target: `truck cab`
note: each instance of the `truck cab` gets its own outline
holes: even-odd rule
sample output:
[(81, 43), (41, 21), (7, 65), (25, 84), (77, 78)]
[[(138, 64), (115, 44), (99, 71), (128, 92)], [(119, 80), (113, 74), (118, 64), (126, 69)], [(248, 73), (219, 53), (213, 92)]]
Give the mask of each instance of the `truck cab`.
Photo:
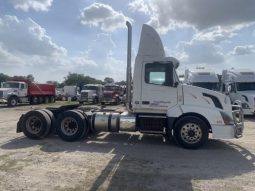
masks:
[(229, 86), (230, 88), (230, 92), (228, 92), (229, 95), (232, 103), (234, 104), (239, 101), (241, 101), (241, 105), (244, 113), (244, 115), (254, 115), (255, 111), (255, 71), (250, 70), (246, 69), (233, 69), (229, 70), (224, 70), (222, 73), (222, 79), (221, 92), (226, 93)]
[[(176, 71), (179, 65), (179, 61), (175, 58), (171, 57), (166, 57), (163, 45), (159, 36), (154, 29), (147, 25), (144, 25), (142, 31), (138, 53), (136, 57), (134, 70), (133, 85), (132, 112), (135, 113), (137, 121), (137, 129), (142, 132), (159, 133), (167, 132), (167, 135), (174, 136), (181, 145), (185, 147), (192, 147), (203, 143), (205, 139), (204, 134), (207, 138), (209, 132), (211, 132), (213, 137), (226, 139), (241, 136), (243, 127), (242, 122), (242, 111), (238, 109), (239, 114), (236, 115), (237, 110), (232, 108), (231, 102), (228, 96), (218, 92), (203, 88), (180, 83)], [(241, 119), (240, 123), (236, 122)], [(202, 126), (206, 126), (205, 130)]]
[(200, 67), (193, 70), (187, 69), (185, 71), (184, 82), (187, 84), (204, 88), (211, 90), (218, 91), (220, 91), (220, 83), (219, 79), (217, 75), (214, 71), (210, 71), (210, 70), (203, 67)]
[(104, 103), (109, 103), (118, 104), (122, 101), (123, 95), (124, 91), (123, 93), (123, 88), (121, 86), (114, 84), (106, 84), (105, 86), (104, 84), (103, 94), (103, 98), (101, 102), (102, 105), (106, 104)]
[(80, 94), (79, 103), (82, 104), (88, 102), (92, 102), (94, 104), (100, 103), (102, 99), (103, 95), (103, 86), (100, 84), (88, 84), (83, 86)]
[(27, 93), (27, 83), (23, 82), (15, 81), (6, 81), (1, 84), (0, 93), (0, 102), (2, 103), (6, 103), (10, 106), (16, 106), (18, 102), (23, 102), (23, 99), (26, 99)]

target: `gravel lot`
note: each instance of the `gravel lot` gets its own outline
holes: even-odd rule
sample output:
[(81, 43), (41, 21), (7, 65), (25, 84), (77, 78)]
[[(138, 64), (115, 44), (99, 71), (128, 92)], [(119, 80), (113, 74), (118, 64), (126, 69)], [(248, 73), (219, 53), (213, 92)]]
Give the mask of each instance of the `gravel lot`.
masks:
[(61, 140), (56, 136), (52, 135), (51, 137), (41, 140), (29, 140), (21, 134), (16, 134), (16, 124), (21, 114), (31, 109), (31, 106), (19, 106), (15, 108), (7, 108), (0, 106), (0, 190), (55, 190), (59, 191), (66, 190), (87, 190), (91, 191), (100, 190), (113, 190), (120, 191), (129, 190), (133, 191), (154, 190), (183, 190), (187, 191), (194, 190), (217, 190), (221, 191), (255, 190), (255, 118), (250, 117), (245, 119), (245, 126), (244, 135), (241, 139), (224, 141), (214, 140), (210, 139), (207, 145), (199, 150), (186, 150), (179, 147), (173, 142), (169, 143), (164, 142), (161, 136), (142, 135), (138, 133), (126, 134), (116, 134), (102, 133), (96, 136), (90, 137), (79, 142), (68, 143)]

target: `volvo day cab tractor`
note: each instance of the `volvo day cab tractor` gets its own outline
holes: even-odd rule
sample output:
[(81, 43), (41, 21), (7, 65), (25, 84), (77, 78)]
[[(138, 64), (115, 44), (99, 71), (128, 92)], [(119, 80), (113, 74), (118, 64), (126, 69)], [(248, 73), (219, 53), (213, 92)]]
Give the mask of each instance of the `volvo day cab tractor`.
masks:
[(43, 103), (54, 102), (55, 100), (56, 93), (55, 86), (50, 84), (40, 84), (32, 82), (28, 80), (23, 80), (25, 81), (10, 81), (4, 82), (1, 84), (0, 93), (0, 102), (9, 104), (8, 105), (8, 106), (13, 107), (17, 105), (19, 103), (29, 102), (31, 104), (36, 104)]
[[(109, 132), (138, 131), (142, 133), (157, 134), (161, 134), (170, 139), (174, 137), (177, 142), (184, 148), (195, 149), (200, 147), (206, 143), (210, 132), (214, 138), (221, 139), (227, 139), (238, 138), (242, 136), (243, 128), (243, 117), (241, 107), (237, 105), (232, 107), (229, 97), (223, 94), (203, 88), (180, 84), (178, 78), (176, 71), (179, 65), (178, 60), (172, 57), (166, 57), (164, 47), (158, 34), (153, 28), (147, 25), (143, 25), (140, 40), (139, 49), (135, 61), (133, 78), (131, 74), (131, 25), (127, 21), (128, 31), (127, 75), (127, 96), (126, 111), (113, 111), (100, 109), (89, 111), (85, 111), (75, 105), (71, 106), (63, 106), (59, 108), (50, 108), (42, 110), (33, 110), (21, 116), (17, 126), (17, 132), (23, 132), (28, 138), (39, 139), (46, 137), (54, 127), (59, 137), (66, 141), (77, 141), (91, 132), (105, 131)], [(133, 90), (131, 94), (131, 79), (133, 80)]]
[(220, 84), (219, 79), (217, 75), (214, 71), (210, 71), (210, 70), (203, 67), (204, 68), (198, 68), (193, 70), (187, 69), (185, 70), (184, 83), (204, 88), (211, 90), (218, 91), (220, 91)]
[(241, 105), (243, 110), (244, 115), (254, 115), (255, 111), (255, 71), (250, 70), (246, 69), (232, 69), (230, 70), (223, 70), (222, 75), (222, 83), (221, 87), (222, 92), (226, 92), (227, 91), (227, 87), (230, 87), (231, 91), (230, 89), (229, 95), (232, 103), (234, 104), (239, 101), (241, 101)]

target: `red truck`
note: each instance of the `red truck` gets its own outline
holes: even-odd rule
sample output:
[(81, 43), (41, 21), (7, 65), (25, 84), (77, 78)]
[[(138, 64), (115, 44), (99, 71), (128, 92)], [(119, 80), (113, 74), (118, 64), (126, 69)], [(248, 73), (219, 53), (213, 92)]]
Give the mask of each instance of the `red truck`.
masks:
[(55, 85), (49, 84), (40, 84), (32, 82), (28, 80), (17, 81), (13, 80), (14, 81), (8, 81), (4, 82), (1, 84), (0, 93), (0, 103), (7, 103), (9, 107), (13, 107), (15, 106), (19, 103), (29, 102), (31, 104), (38, 104), (43, 103), (54, 102), (55, 100), (56, 92)]
[(104, 86), (103, 91), (103, 97), (101, 103), (103, 106), (106, 102), (107, 103), (119, 104), (122, 100), (123, 94), (123, 90), (121, 86), (113, 84), (108, 84)]

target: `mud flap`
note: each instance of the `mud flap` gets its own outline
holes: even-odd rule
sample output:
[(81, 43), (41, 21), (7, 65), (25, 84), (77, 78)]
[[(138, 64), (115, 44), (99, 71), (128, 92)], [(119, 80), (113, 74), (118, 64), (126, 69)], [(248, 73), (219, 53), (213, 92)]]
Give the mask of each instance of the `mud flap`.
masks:
[(21, 117), (20, 116), (18, 123), (17, 121), (17, 126), (16, 133), (24, 132), (22, 130), (22, 125), (21, 125), (24, 118), (24, 114), (22, 114)]

